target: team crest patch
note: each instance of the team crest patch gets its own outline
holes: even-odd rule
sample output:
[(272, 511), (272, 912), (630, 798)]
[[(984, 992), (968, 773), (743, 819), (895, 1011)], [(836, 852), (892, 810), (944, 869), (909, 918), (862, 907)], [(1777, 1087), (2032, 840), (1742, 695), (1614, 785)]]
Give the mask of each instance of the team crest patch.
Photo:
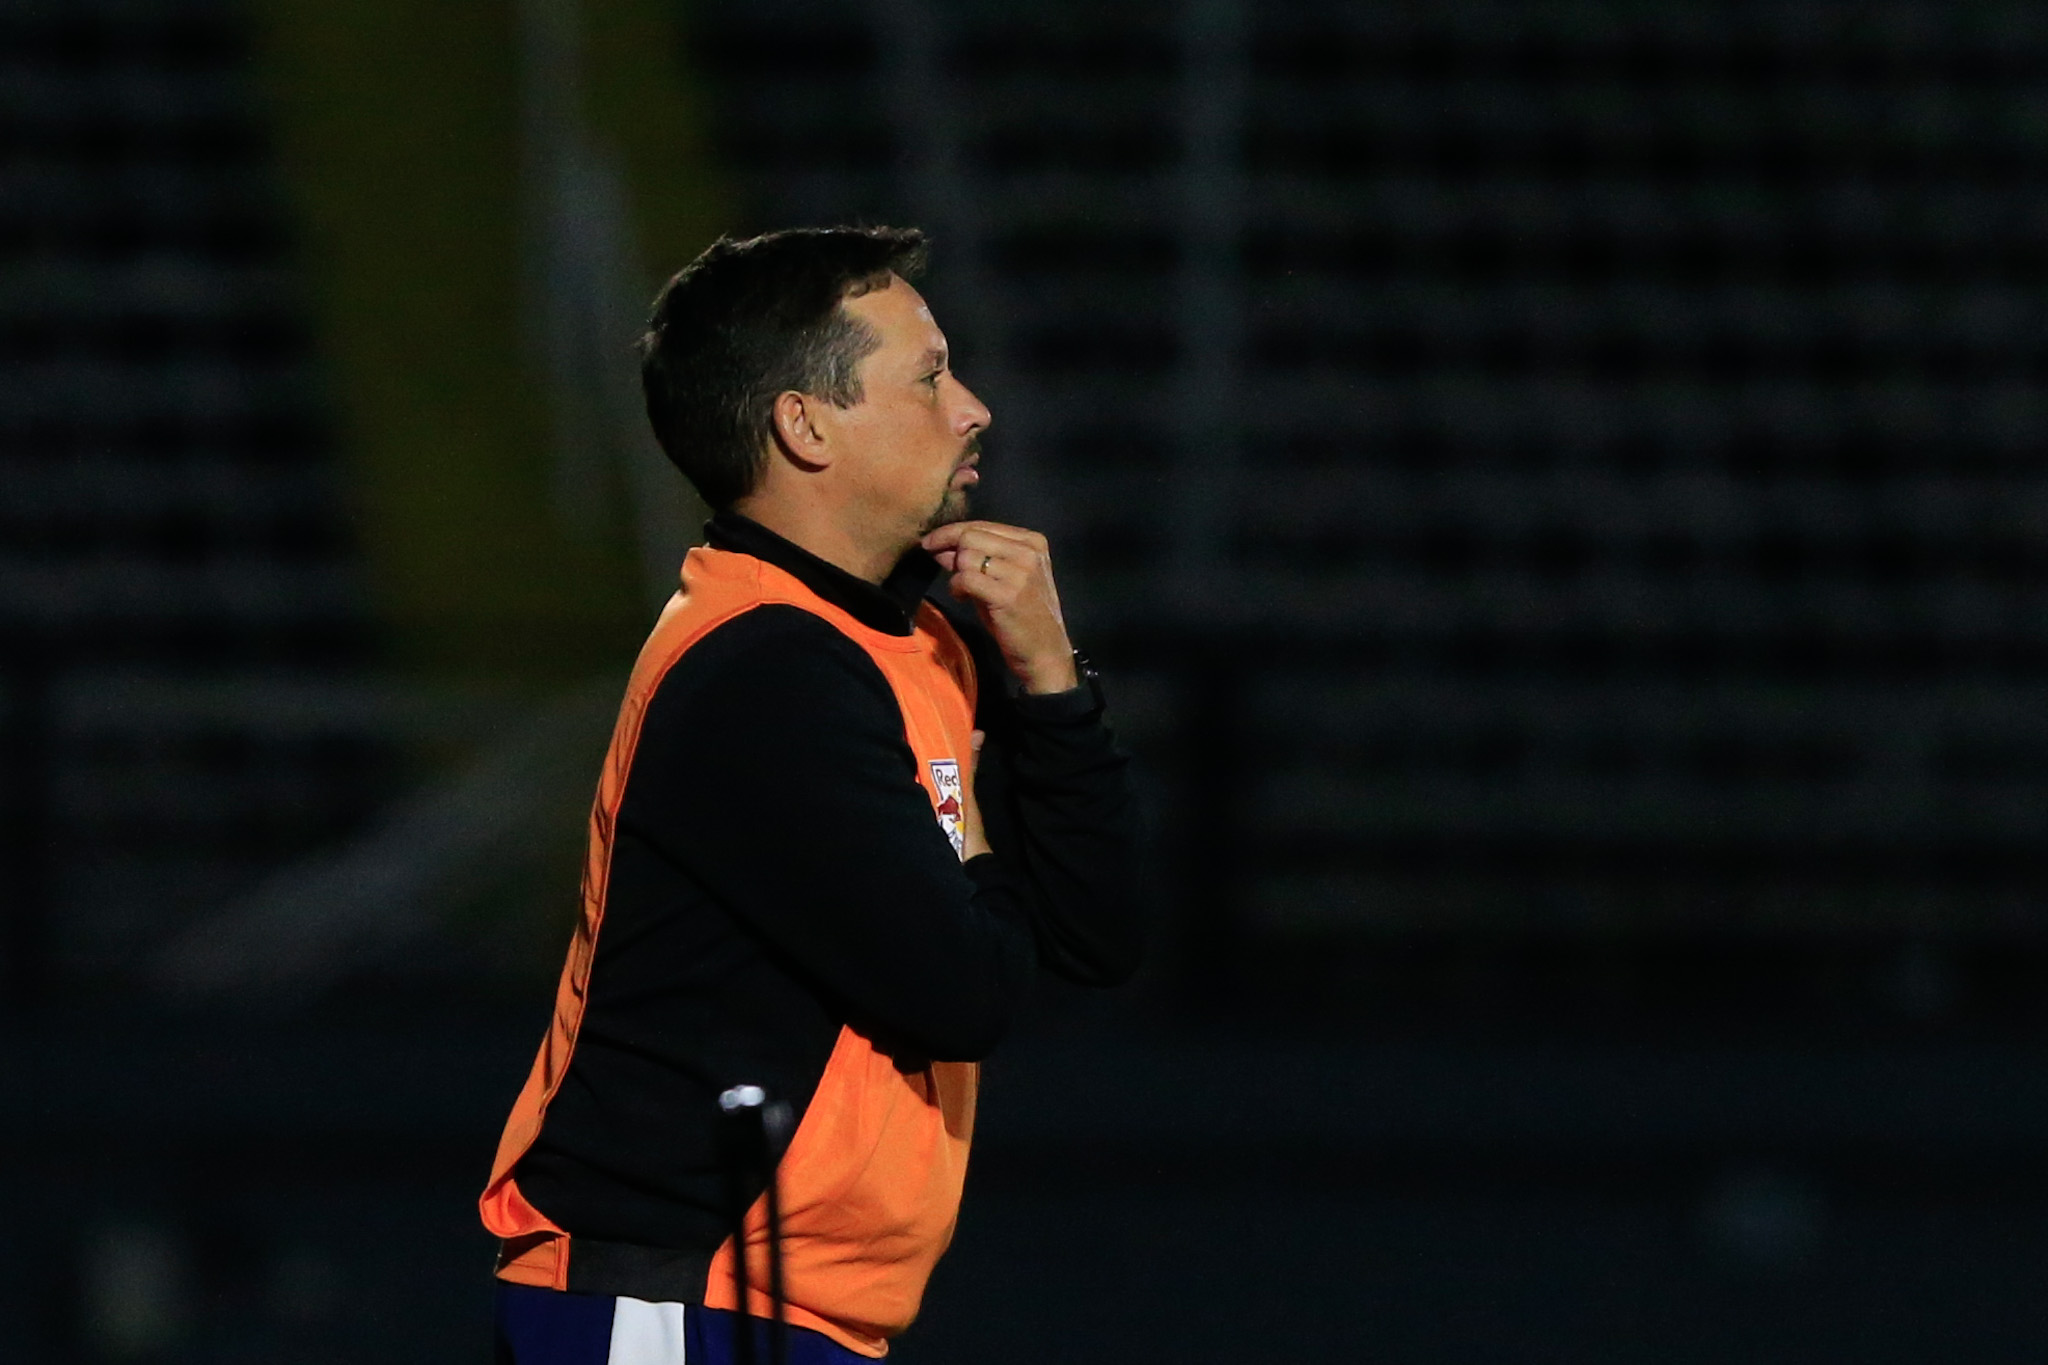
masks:
[(936, 814), (942, 829), (951, 843), (957, 856), (964, 856), (963, 794), (959, 765), (955, 760), (929, 760), (929, 767), (937, 797)]

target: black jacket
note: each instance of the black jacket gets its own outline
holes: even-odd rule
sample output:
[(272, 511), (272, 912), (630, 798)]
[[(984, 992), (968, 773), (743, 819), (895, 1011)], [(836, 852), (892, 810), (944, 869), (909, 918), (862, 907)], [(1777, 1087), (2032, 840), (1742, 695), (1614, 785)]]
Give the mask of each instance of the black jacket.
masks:
[[(867, 653), (824, 620), (797, 607), (761, 606), (717, 628), (683, 654), (651, 698), (618, 813), (609, 890), (575, 1054), (538, 1137), (515, 1171), (521, 1193), (571, 1235), (657, 1247), (713, 1249), (724, 1235), (712, 1102), (725, 1077), (755, 1076), (802, 1115), (843, 1025), (851, 1024), (906, 1067), (986, 1056), (1014, 1016), (1037, 965), (1085, 985), (1117, 985), (1137, 969), (1146, 935), (1137, 872), (1138, 821), (1127, 761), (1104, 722), (1099, 682), (1054, 696), (1020, 696), (993, 641), (970, 610), (943, 593), (935, 560), (914, 550), (880, 588), (856, 578), (749, 520), (726, 513), (707, 527), (711, 546), (767, 560), (873, 629), (908, 636), (920, 598), (930, 591), (975, 655), (978, 679), (977, 727), (987, 733), (975, 784), (992, 853), (960, 865), (935, 830), (892, 690)], [(835, 852), (807, 857), (806, 830)]]

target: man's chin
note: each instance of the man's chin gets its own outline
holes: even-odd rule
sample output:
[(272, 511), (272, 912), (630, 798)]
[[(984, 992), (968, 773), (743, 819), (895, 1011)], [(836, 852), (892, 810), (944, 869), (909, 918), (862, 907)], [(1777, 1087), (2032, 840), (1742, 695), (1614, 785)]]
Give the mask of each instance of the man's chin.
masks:
[(967, 489), (951, 489), (946, 493), (939, 506), (927, 520), (919, 534), (927, 534), (943, 526), (967, 520), (971, 514)]

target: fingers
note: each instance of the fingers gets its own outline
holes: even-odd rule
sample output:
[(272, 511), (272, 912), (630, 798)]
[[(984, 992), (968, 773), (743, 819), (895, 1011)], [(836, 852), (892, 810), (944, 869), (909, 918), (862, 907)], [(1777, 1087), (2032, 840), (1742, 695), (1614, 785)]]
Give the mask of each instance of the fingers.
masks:
[(1012, 542), (1029, 551), (1043, 553), (1048, 543), (1042, 533), (996, 523), (968, 523), (968, 530), (962, 535), (963, 542), (990, 538)]
[(1000, 569), (992, 560), (986, 571), (968, 563), (952, 575), (949, 590), (956, 599), (977, 601), (996, 607), (1007, 606), (1017, 596), (1020, 586), (1013, 570), (1007, 567)]
[(964, 521), (942, 526), (927, 534), (921, 542), (925, 549), (944, 560), (943, 552), (957, 549), (965, 539), (983, 543), (992, 539), (1012, 542), (1044, 554), (1048, 548), (1048, 542), (1042, 534), (1022, 528), (986, 521)]
[(996, 535), (998, 523), (963, 522), (949, 524), (928, 533), (920, 543), (937, 561), (944, 571), (951, 573), (979, 562), (969, 550), (980, 545), (978, 552), (985, 552), (993, 539), (1009, 539)]
[(921, 542), (927, 551), (936, 554), (954, 547), (969, 528), (979, 524), (971, 521), (963, 521), (943, 525), (925, 534)]
[(951, 573), (1001, 576), (1004, 565), (1013, 571), (1050, 574), (1050, 558), (1045, 539), (1035, 533), (984, 525), (971, 527), (949, 538), (953, 543), (934, 553), (942, 568)]
[(976, 524), (971, 522), (956, 522), (943, 525), (925, 534), (922, 538), (921, 543), (925, 549), (935, 555), (956, 545), (968, 527)]
[(921, 542), (950, 576), (948, 587), (954, 599), (971, 603), (995, 637), (1011, 670), (1031, 693), (1065, 691), (1076, 685), (1071, 643), (1067, 636), (1045, 536), (1036, 532), (992, 522), (963, 522), (937, 528)]
[(980, 546), (969, 546), (959, 551), (952, 584), (956, 594), (964, 593), (980, 600), (998, 602), (1027, 588), (1041, 576), (1041, 566), (1031, 559), (998, 550), (986, 550)]
[(1047, 542), (1037, 533), (993, 523), (960, 523), (945, 529), (950, 545), (936, 556), (951, 575), (948, 589), (957, 600), (972, 601), (986, 609), (1001, 613), (1020, 608), (1033, 617), (1042, 611), (1054, 627), (1064, 627)]

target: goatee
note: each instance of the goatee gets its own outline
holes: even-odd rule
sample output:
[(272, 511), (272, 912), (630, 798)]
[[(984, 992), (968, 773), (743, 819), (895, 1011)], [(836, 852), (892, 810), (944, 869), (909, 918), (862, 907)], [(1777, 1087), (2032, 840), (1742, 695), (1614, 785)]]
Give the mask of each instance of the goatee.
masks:
[(949, 489), (921, 529), (920, 535), (928, 534), (942, 526), (968, 520), (971, 516), (968, 490), (964, 489)]
[(982, 444), (978, 431), (967, 440), (960, 453), (953, 472), (949, 477), (949, 485), (936, 508), (927, 519), (920, 534), (928, 534), (939, 527), (970, 519), (968, 488), (951, 488), (950, 481), (966, 464), (969, 459), (981, 454)]

